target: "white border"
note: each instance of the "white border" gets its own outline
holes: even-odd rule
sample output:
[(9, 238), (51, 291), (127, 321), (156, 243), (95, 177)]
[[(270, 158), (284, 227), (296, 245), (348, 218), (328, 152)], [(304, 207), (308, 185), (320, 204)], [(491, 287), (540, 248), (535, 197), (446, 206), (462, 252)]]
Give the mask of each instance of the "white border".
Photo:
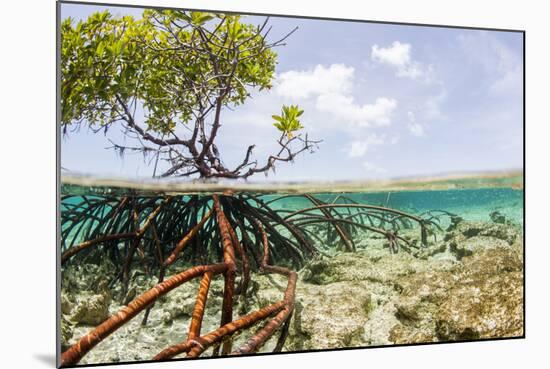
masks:
[[(346, 366), (374, 367), (439, 368), (497, 367), (504, 368), (521, 367), (529, 362), (549, 362), (545, 352), (548, 329), (548, 289), (550, 253), (546, 231), (549, 219), (543, 206), (548, 204), (548, 107), (550, 98), (548, 93), (550, 60), (547, 18), (543, 2), (461, 0), (457, 1), (403, 0), (364, 1), (344, 0), (335, 1), (287, 0), (256, 1), (252, 0), (201, 1), (197, 0), (110, 0), (115, 3), (215, 9), (268, 13), (453, 25), (522, 29), (527, 30), (527, 128), (527, 223), (527, 338), (523, 340), (424, 346), (254, 357), (236, 359), (132, 365), (131, 368), (153, 367), (166, 368), (276, 368), (299, 367), (332, 368)], [(2, 298), (1, 313), (2, 367), (54, 367), (55, 327), (55, 129), (55, 5), (53, 0), (12, 1), (2, 3), (0, 70), (0, 85), (2, 89), (1, 130), (2, 186), (1, 227), (3, 238), (1, 245)]]

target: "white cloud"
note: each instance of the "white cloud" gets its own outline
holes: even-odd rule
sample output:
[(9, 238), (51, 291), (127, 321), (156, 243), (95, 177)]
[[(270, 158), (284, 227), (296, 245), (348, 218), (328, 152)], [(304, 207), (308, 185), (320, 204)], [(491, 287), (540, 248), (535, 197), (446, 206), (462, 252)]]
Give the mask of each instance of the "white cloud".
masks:
[(277, 76), (277, 80), (275, 88), (276, 93), (284, 97), (291, 98), (307, 98), (313, 96), (325, 94), (346, 94), (350, 93), (354, 72), (354, 67), (348, 67), (343, 64), (333, 64), (328, 67), (321, 65), (317, 65), (313, 70), (299, 71), (292, 71), (285, 72)]
[(414, 79), (424, 76), (427, 77), (427, 72), (431, 70), (431, 67), (426, 72), (420, 63), (412, 60), (411, 55), (411, 45), (406, 43), (402, 43), (398, 41), (394, 41), (391, 46), (385, 47), (380, 47), (377, 45), (372, 46), (371, 53), (371, 59), (382, 64), (388, 65), (396, 69), (396, 75), (399, 77), (404, 77)]
[(424, 136), (424, 130), (423, 126), (417, 123), (409, 123), (408, 128), (411, 133), (412, 134), (417, 137), (421, 137)]
[(382, 174), (387, 173), (387, 170), (386, 169), (379, 166), (370, 162), (365, 161), (363, 164), (364, 169), (366, 170), (372, 174)]
[(398, 67), (404, 67), (410, 63), (410, 44), (403, 44), (398, 41), (394, 41), (390, 47), (383, 48), (376, 45), (372, 46), (371, 58), (382, 63), (389, 64)]
[(360, 105), (355, 103), (353, 96), (347, 96), (340, 94), (323, 94), (318, 97), (316, 105), (318, 110), (332, 114), (345, 122), (361, 127), (365, 127), (373, 125), (380, 126), (388, 126), (391, 122), (391, 114), (397, 106), (396, 100), (383, 97), (377, 98), (373, 104), (368, 104)]
[(523, 88), (523, 70), (521, 66), (517, 66), (503, 72), (501, 76), (492, 83), (489, 88), (490, 92), (494, 95), (516, 94), (521, 92)]
[(415, 114), (411, 111), (410, 110), (407, 114), (409, 121), (407, 126), (410, 133), (415, 136), (418, 137), (424, 136), (424, 127), (416, 121), (416, 119)]
[(444, 113), (441, 110), (441, 106), (447, 98), (447, 92), (446, 88), (442, 87), (438, 93), (434, 95), (427, 97), (422, 105), (423, 120), (442, 120), (446, 118)]
[(464, 34), (458, 36), (458, 40), (461, 47), (466, 53), (470, 60), (483, 66), (487, 74), (491, 79), (488, 85), (488, 90), (491, 94), (499, 96), (504, 96), (508, 95), (514, 97), (521, 93), (523, 88), (523, 62), (520, 55), (493, 35), (488, 32), (481, 31), (476, 33)]
[(319, 112), (328, 113), (337, 119), (338, 123), (353, 127), (384, 126), (391, 124), (391, 115), (397, 105), (397, 101), (391, 98), (379, 97), (371, 104), (357, 104), (352, 93), (355, 69), (342, 64), (332, 64), (329, 66), (317, 65), (313, 69), (301, 71), (288, 71), (279, 75), (275, 84), (275, 91), (280, 96), (291, 99), (315, 99), (315, 107)]
[(412, 134), (417, 137), (421, 137), (424, 136), (424, 130), (423, 126), (417, 123), (409, 123), (408, 128), (411, 133)]
[(353, 141), (348, 151), (348, 156), (351, 158), (361, 157), (365, 155), (368, 149), (368, 144), (364, 141)]
[(353, 158), (362, 157), (370, 150), (374, 147), (389, 143), (393, 144), (397, 142), (396, 136), (389, 140), (387, 139), (386, 135), (370, 134), (366, 139), (362, 140), (358, 140), (352, 141), (346, 151), (348, 155), (348, 157)]

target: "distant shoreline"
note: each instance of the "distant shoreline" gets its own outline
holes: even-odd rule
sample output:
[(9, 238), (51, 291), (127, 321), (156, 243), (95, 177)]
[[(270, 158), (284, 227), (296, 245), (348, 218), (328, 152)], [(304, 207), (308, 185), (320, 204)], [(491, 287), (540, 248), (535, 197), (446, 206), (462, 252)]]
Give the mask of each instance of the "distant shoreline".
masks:
[(229, 181), (213, 182), (189, 181), (176, 181), (172, 179), (156, 180), (136, 180), (78, 175), (61, 175), (61, 185), (88, 187), (103, 187), (151, 192), (182, 193), (224, 192), (249, 192), (270, 193), (281, 192), (290, 193), (313, 192), (324, 193), (347, 192), (367, 192), (458, 189), (508, 187), (519, 190), (523, 190), (523, 170), (513, 170), (511, 171), (455, 174), (443, 176), (412, 177), (387, 180), (326, 181), (310, 182), (233, 182)]

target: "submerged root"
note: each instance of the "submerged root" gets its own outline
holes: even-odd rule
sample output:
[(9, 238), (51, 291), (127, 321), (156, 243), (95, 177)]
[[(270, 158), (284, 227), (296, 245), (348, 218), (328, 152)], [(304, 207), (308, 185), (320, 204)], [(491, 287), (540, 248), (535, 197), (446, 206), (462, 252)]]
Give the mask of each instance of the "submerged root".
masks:
[[(261, 197), (249, 194), (214, 196), (163, 196), (151, 197), (127, 196), (119, 199), (110, 197), (90, 199), (83, 197), (81, 202), (62, 204), (62, 264), (64, 268), (90, 258), (107, 259), (118, 269), (109, 285), (121, 284), (121, 299), (132, 301), (79, 340), (62, 354), (62, 365), (74, 365), (100, 342), (136, 316), (139, 312), (146, 311), (141, 325), (146, 325), (149, 314), (158, 298), (192, 279), (201, 278), (186, 339), (156, 354), (153, 360), (169, 359), (184, 352), (188, 358), (198, 357), (211, 347), (214, 355), (235, 355), (257, 352), (277, 331), (281, 332), (274, 351), (280, 351), (284, 344), (294, 310), (297, 275), (289, 266), (300, 268), (310, 256), (322, 253), (315, 245), (323, 241), (312, 228), (324, 223), (337, 235), (347, 252), (356, 251), (352, 236), (358, 229), (381, 235), (387, 239), (391, 254), (420, 246), (398, 233), (400, 227), (411, 228), (411, 221), (420, 227), (420, 245), (426, 245), (428, 237), (442, 212), (427, 213), (425, 218), (378, 206), (364, 205), (349, 201), (344, 204), (322, 201), (310, 195), (302, 195), (315, 206), (291, 212), (274, 209), (271, 204), (285, 196), (266, 203)], [(239, 311), (243, 315), (235, 319), (233, 306), (237, 294), (245, 306), (253, 268), (261, 273), (274, 273), (287, 277), (287, 286), (282, 299), (253, 312)], [(206, 334), (200, 334), (212, 279), (221, 274), (225, 277), (219, 327)], [(127, 291), (133, 270), (141, 270), (149, 275), (158, 273), (158, 284), (132, 300)], [(265, 321), (264, 325), (237, 348), (233, 348), (232, 339), (233, 335)], [(198, 261), (202, 264), (182, 271), (165, 280), (168, 270), (176, 265), (196, 265)]]

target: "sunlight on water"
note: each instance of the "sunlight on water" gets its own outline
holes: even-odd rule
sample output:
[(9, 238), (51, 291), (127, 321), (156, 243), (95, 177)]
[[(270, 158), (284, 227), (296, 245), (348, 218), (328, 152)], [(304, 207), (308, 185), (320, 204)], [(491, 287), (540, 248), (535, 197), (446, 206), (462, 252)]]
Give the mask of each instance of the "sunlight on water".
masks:
[(496, 172), (430, 177), (416, 177), (374, 181), (335, 181), (313, 182), (249, 182), (227, 181), (209, 182), (172, 180), (168, 179), (156, 180), (133, 180), (87, 176), (73, 176), (65, 175), (61, 177), (62, 186), (61, 193), (104, 194), (110, 194), (139, 193), (143, 195), (162, 192), (167, 193), (191, 193), (232, 191), (237, 192), (274, 193), (328, 193), (375, 192), (427, 190), (438, 190), (505, 187), (516, 189), (523, 189), (523, 171), (510, 171), (508, 172)]

